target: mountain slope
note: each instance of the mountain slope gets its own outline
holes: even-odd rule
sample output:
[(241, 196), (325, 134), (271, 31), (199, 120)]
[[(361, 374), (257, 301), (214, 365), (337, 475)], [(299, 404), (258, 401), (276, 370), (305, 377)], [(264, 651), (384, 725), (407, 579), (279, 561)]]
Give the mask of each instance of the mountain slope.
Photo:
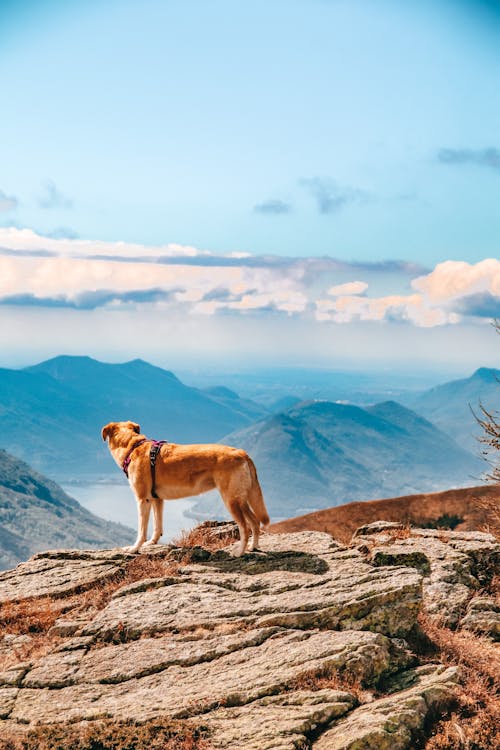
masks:
[(491, 525), (491, 509), (500, 507), (500, 490), (498, 486), (490, 485), (471, 487), (385, 499), (352, 502), (337, 507), (333, 507), (288, 519), (271, 525), (268, 530), (272, 533), (288, 533), (307, 530), (327, 532), (335, 538), (347, 543), (357, 528), (378, 521), (398, 522), (418, 526), (435, 528), (452, 526), (458, 530), (471, 530), (484, 528), (489, 519)]
[(131, 542), (135, 535), (133, 531), (122, 525), (102, 520), (86, 510), (70, 497), (55, 483), (34, 471), (25, 463), (0, 449), (0, 569), (9, 568), (36, 552), (49, 548), (72, 547), (114, 547)]
[(121, 364), (105, 364), (87, 357), (70, 357), (62, 356), (23, 370), (0, 369), (0, 446), (27, 460), (36, 468), (60, 479), (75, 476), (114, 473), (117, 468), (100, 440), (100, 429), (106, 422), (131, 419), (140, 423), (142, 430), (152, 437), (180, 442), (210, 442), (218, 440), (225, 434), (253, 421), (262, 411), (251, 402), (242, 400), (234, 393), (213, 396), (185, 385), (172, 373), (139, 360)]
[[(224, 442), (245, 448), (255, 460), (271, 517), (288, 516), (314, 509), (324, 508), (358, 499), (365, 499), (442, 489), (471, 483), (471, 478), (478, 477), (482, 468), (480, 462), (426, 420), (395, 402), (387, 402), (365, 409), (349, 405), (321, 401), (305, 403), (225, 437)], [(197, 507), (197, 511), (213, 509), (202, 500)]]
[(452, 381), (435, 387), (411, 399), (405, 399), (405, 403), (417, 412), (425, 417), (442, 430), (453, 437), (461, 446), (469, 450), (478, 451), (477, 437), (481, 432), (471, 411), (471, 407), (477, 413), (480, 401), (489, 410), (500, 409), (500, 369), (479, 368), (469, 378)]

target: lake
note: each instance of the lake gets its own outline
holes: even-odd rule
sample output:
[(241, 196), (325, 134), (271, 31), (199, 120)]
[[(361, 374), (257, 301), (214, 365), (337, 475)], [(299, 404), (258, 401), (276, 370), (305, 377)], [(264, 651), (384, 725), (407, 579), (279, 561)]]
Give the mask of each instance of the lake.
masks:
[[(103, 482), (87, 483), (81, 481), (72, 483), (60, 483), (66, 493), (75, 499), (85, 508), (94, 514), (106, 520), (118, 522), (137, 530), (137, 515), (136, 502), (128, 483), (109, 483)], [(197, 499), (189, 498), (164, 502), (164, 534), (160, 541), (169, 542), (183, 530), (187, 530), (196, 525), (197, 521), (183, 514), (195, 505)], [(152, 516), (150, 522), (150, 531), (152, 527)]]

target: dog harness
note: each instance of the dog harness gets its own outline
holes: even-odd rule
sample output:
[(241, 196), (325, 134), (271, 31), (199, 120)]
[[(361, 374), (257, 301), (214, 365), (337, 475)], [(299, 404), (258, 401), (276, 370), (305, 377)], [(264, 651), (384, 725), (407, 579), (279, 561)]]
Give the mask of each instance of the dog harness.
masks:
[(135, 449), (146, 442), (150, 442), (151, 444), (149, 458), (150, 456), (150, 463), (152, 487), (152, 492), (151, 490), (152, 497), (158, 499), (158, 496), (156, 492), (155, 479), (155, 474), (156, 460), (162, 446), (168, 442), (166, 441), (158, 441), (154, 440), (148, 441), (145, 437), (134, 444), (125, 458), (122, 464), (122, 468), (128, 479), (128, 471), (132, 456)]

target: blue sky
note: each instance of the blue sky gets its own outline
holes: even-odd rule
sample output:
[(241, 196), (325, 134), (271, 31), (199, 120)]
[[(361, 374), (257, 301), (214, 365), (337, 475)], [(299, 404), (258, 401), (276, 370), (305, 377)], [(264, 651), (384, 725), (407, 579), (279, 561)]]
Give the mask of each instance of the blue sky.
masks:
[[(97, 0), (0, 3), (0, 66), (3, 112), (0, 122), (0, 228), (32, 229), (39, 240), (2, 237), (9, 254), (44, 250), (44, 237), (141, 245), (135, 255), (148, 256), (148, 247), (178, 246), (217, 257), (238, 253), (289, 258), (288, 276), (299, 273), (292, 261), (325, 256), (345, 264), (301, 286), (281, 288), (275, 300), (266, 275), (244, 280), (255, 300), (242, 306), (257, 335), (265, 337), (265, 311), (284, 316), (278, 330), (296, 330), (296, 316), (312, 313), (315, 332), (342, 338), (347, 327), (377, 323), (381, 340), (406, 326), (427, 328), (429, 349), (417, 347), (422, 359), (440, 349), (429, 329), (439, 326), (471, 331), (471, 341), (484, 340), (484, 346), (459, 362), (488, 357), (486, 319), (497, 311), (500, 292), (496, 265), (475, 266), (498, 255), (500, 228), (500, 14), (496, 3), (437, 0), (272, 0), (243, 3), (226, 0)], [(64, 289), (64, 277), (47, 292), (37, 283), (20, 286), (5, 266), (1, 318), (8, 330), (30, 316), (53, 316), (54, 339), (40, 353), (68, 348), (70, 342), (53, 307), (66, 305), (85, 329), (89, 309), (74, 300), (97, 293), (103, 318), (118, 301), (136, 321), (166, 301), (151, 285), (145, 302), (146, 282), (103, 287), (80, 266), (81, 289)], [(226, 340), (228, 329), (242, 324), (241, 298), (216, 306), (212, 301), (235, 280), (223, 277), (211, 285), (197, 277), (189, 282), (213, 304), (187, 311), (191, 316), (210, 315), (215, 353), (226, 354), (242, 337)], [(454, 266), (451, 276), (466, 274), (458, 297), (439, 270), (428, 284), (443, 283), (439, 297), (388, 302), (388, 297), (420, 295), (418, 279), (448, 261), (470, 263), (470, 267)], [(97, 334), (97, 347), (115, 356), (126, 355), (126, 342), (118, 349)], [(74, 258), (77, 251), (70, 243), (50, 251)], [(0, 340), (4, 352), (18, 351), (8, 336)], [(350, 283), (359, 285), (337, 295), (328, 291)], [(104, 263), (121, 251), (109, 243)], [(176, 290), (165, 282), (162, 294), (187, 294)], [(82, 258), (93, 254), (90, 245), (78, 247)], [(175, 328), (180, 354), (185, 333)], [(347, 344), (335, 351), (341, 359), (349, 354)], [(36, 274), (62, 274), (52, 267)], [(153, 343), (146, 353), (155, 358)]]

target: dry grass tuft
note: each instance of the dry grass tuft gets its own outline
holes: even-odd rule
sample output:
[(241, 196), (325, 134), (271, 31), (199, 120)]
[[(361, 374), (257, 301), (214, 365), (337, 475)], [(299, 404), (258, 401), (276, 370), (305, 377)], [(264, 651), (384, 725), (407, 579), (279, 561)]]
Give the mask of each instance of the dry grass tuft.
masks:
[(412, 529), (410, 523), (408, 523), (401, 528), (398, 528), (389, 530), (389, 534), (392, 541), (402, 540), (410, 538), (412, 535)]
[(61, 604), (48, 597), (43, 598), (23, 600), (19, 602), (6, 602), (0, 605), (0, 631), (4, 633), (20, 634), (45, 633), (52, 626), (59, 615), (61, 610)]
[(428, 639), (427, 655), (433, 652), (444, 664), (461, 666), (462, 684), (458, 689), (455, 704), (447, 715), (438, 721), (425, 745), (426, 750), (498, 750), (498, 728), (500, 724), (500, 653), (493, 643), (486, 639), (464, 631), (453, 631), (441, 626), (422, 614), (419, 618), (420, 625)]
[(49, 726), (39, 726), (19, 734), (0, 739), (0, 750), (210, 750), (210, 745), (201, 730), (182, 722), (159, 718), (141, 724), (130, 721), (119, 721), (106, 719), (75, 724), (62, 723)]
[(168, 577), (178, 575), (182, 562), (149, 555), (139, 555), (126, 563), (124, 572), (86, 590), (63, 599), (51, 599), (50, 597), (26, 599), (19, 602), (8, 602), (0, 605), (0, 633), (7, 634), (32, 636), (29, 641), (0, 653), (0, 671), (6, 669), (24, 661), (42, 657), (60, 643), (61, 638), (50, 633), (50, 629), (61, 615), (68, 619), (76, 618), (86, 615), (90, 616), (105, 607), (119, 588), (132, 583), (149, 578)]
[(500, 487), (498, 497), (476, 497), (472, 508), (471, 516), (474, 527), (480, 530), (493, 535), (500, 542)]
[(358, 702), (362, 703), (366, 694), (358, 678), (345, 672), (341, 672), (333, 666), (312, 670), (306, 671), (287, 683), (285, 690), (290, 692), (299, 690), (316, 691), (328, 688), (329, 689), (337, 690), (347, 692), (355, 696)]
[(226, 548), (234, 542), (238, 537), (232, 534), (221, 534), (216, 532), (218, 527), (209, 523), (203, 523), (188, 531), (183, 531), (180, 536), (172, 542), (177, 547), (189, 549), (198, 546), (213, 552)]

